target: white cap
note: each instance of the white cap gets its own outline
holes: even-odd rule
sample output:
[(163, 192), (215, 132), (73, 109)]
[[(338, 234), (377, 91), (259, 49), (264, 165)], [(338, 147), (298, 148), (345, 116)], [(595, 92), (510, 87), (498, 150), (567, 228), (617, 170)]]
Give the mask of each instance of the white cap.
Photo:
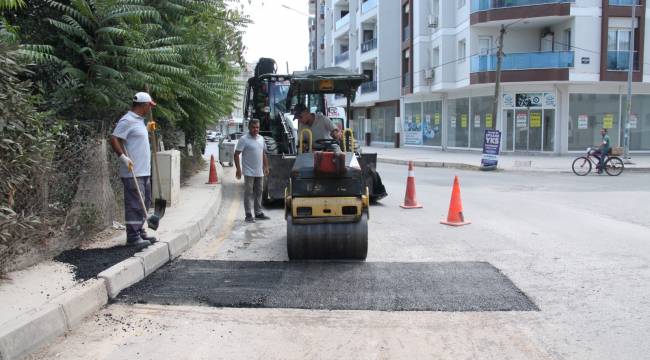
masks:
[(144, 92), (139, 92), (135, 94), (133, 98), (133, 102), (138, 103), (148, 103), (154, 106), (156, 106), (156, 104), (148, 93)]

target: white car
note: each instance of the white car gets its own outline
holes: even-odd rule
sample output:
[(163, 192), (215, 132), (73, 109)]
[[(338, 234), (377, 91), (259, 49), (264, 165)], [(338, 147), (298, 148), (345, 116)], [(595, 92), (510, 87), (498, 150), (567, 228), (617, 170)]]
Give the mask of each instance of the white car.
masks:
[(221, 134), (215, 131), (209, 131), (207, 134), (207, 140), (211, 142), (215, 142), (218, 141), (221, 136)]

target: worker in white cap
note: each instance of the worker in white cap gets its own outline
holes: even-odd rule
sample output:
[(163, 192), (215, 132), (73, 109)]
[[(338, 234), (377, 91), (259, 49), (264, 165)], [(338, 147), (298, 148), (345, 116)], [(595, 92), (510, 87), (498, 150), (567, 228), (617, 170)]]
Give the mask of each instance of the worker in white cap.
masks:
[[(151, 154), (148, 133), (148, 128), (145, 117), (156, 104), (147, 92), (138, 92), (133, 97), (131, 110), (120, 118), (111, 136), (110, 142), (114, 151), (119, 157), (120, 161), (119, 174), (124, 186), (124, 203), (125, 223), (127, 235), (127, 244), (138, 248), (144, 248), (156, 241), (155, 237), (147, 235), (143, 227), (148, 214), (143, 210), (136, 183), (144, 197), (145, 205), (148, 209), (151, 205)], [(134, 181), (132, 172), (135, 174), (137, 181)]]

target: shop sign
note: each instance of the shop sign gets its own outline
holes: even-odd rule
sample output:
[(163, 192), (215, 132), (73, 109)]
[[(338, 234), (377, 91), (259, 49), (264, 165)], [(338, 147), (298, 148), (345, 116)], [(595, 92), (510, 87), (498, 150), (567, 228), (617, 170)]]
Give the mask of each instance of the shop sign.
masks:
[(453, 116), (450, 116), (450, 126), (451, 128), (455, 128), (456, 126), (457, 121), (455, 120), (457, 120), (455, 115), (451, 115)]
[(487, 128), (492, 128), (493, 126), (493, 120), (492, 115), (493, 114), (489, 113), (485, 115), (486, 127)]
[(517, 93), (516, 96), (516, 107), (541, 107), (543, 103), (542, 101), (543, 97), (543, 93)]
[(530, 127), (533, 128), (540, 128), (541, 126), (541, 112), (531, 112), (530, 115)]
[(481, 126), (481, 118), (480, 114), (475, 114), (474, 121), (474, 127), (476, 128), (480, 128)]
[(468, 115), (466, 114), (461, 114), (461, 128), (467, 128), (468, 124)]
[(504, 95), (503, 93), (503, 106), (506, 107), (510, 107), (508, 108), (514, 107), (514, 103), (512, 95), (510, 94), (505, 93)]
[(631, 114), (630, 117), (628, 126), (632, 129), (636, 129), (637, 128), (637, 124), (638, 116), (635, 114)]
[(519, 128), (527, 128), (528, 124), (527, 112), (523, 111), (519, 112), (517, 112), (516, 117), (516, 127)]
[(547, 107), (553, 107), (553, 109), (556, 105), (556, 99), (554, 94), (550, 93), (544, 93), (544, 106)]
[(440, 113), (435, 113), (434, 116), (434, 124), (436, 125), (440, 125)]
[(427, 114), (426, 116), (425, 114), (425, 120), (423, 126), (423, 139), (433, 139), (438, 131), (438, 126), (436, 126), (432, 125), (431, 120), (431, 115)]
[(578, 129), (588, 129), (588, 115), (584, 114), (582, 114), (578, 116)]
[(614, 128), (613, 127), (613, 114), (605, 114), (603, 118), (603, 128), (608, 129)]
[(481, 162), (481, 166), (496, 166), (498, 162), (498, 158), (500, 145), (501, 132), (497, 130), (486, 129), (484, 133), (484, 140), (482, 157)]

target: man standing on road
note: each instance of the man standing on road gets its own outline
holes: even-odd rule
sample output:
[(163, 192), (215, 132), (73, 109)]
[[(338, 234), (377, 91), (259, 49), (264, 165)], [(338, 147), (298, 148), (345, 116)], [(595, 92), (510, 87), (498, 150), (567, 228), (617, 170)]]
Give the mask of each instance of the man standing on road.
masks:
[[(256, 219), (261, 220), (270, 219), (262, 211), (261, 205), (263, 181), (264, 176), (268, 176), (268, 160), (266, 154), (266, 145), (263, 137), (259, 135), (260, 124), (258, 119), (251, 119), (248, 125), (249, 132), (238, 140), (234, 155), (234, 160), (236, 168), (236, 178), (241, 180), (242, 172), (240, 164), (239, 155), (242, 154), (242, 161), (245, 184), (244, 204), (245, 210), (245, 222), (254, 223)], [(253, 203), (255, 217), (253, 217), (250, 203), (252, 199)]]
[[(143, 248), (150, 245), (156, 241), (155, 237), (147, 235), (143, 227), (148, 214), (142, 207), (140, 194), (144, 195), (145, 206), (149, 209), (151, 202), (151, 155), (147, 127), (145, 123), (145, 116), (156, 104), (147, 92), (137, 92), (133, 98), (132, 107), (118, 122), (110, 138), (112, 148), (121, 161), (119, 169), (119, 174), (124, 186), (124, 204), (125, 222), (127, 234), (127, 244), (139, 248)], [(133, 178), (134, 173), (136, 177), (138, 189)]]
[[(323, 139), (333, 139), (340, 140), (341, 136), (341, 133), (338, 127), (334, 125), (330, 119), (321, 114), (315, 114), (308, 111), (304, 104), (299, 103), (294, 106), (294, 118), (298, 120), (299, 124), (298, 134), (299, 132), (306, 128), (312, 130), (312, 142)], [(310, 149), (314, 149), (314, 143), (310, 144)]]

